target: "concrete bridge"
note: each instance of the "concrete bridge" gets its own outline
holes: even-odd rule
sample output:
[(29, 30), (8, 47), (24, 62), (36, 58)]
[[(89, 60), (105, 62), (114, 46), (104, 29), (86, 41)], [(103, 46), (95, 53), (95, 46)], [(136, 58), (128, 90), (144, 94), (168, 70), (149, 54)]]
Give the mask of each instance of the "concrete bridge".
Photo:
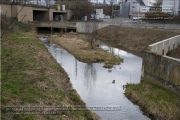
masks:
[(0, 2), (1, 14), (6, 16), (7, 17), (16, 17), (18, 21), (20, 21), (24, 23), (28, 23), (33, 21), (37, 21), (41, 22), (46, 21), (56, 21), (61, 22), (69, 20), (72, 16), (72, 11), (70, 10), (57, 10), (55, 6), (53, 7), (47, 7), (27, 5), (9, 4), (1, 4)]
[(76, 22), (64, 22), (50, 21), (29, 21), (29, 25), (30, 25), (38, 29), (39, 28), (50, 28), (53, 32), (53, 29), (59, 29), (61, 32), (62, 28), (64, 32), (65, 30), (65, 32), (71, 30), (76, 31)]

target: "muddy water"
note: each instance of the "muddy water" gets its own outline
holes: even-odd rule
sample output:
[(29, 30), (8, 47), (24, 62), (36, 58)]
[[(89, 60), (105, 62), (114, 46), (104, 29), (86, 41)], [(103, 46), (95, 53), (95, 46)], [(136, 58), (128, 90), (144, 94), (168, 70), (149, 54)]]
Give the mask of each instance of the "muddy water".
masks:
[[(111, 69), (107, 69), (103, 68), (103, 64), (97, 63), (84, 63), (80, 62), (73, 56), (66, 51), (55, 44), (49, 42), (45, 39), (41, 39), (44, 43), (49, 51), (52, 55), (57, 61), (66, 71), (69, 76), (74, 89), (76, 90), (88, 107), (101, 117), (102, 120), (143, 120), (150, 119), (144, 116), (139, 107), (135, 105), (125, 97), (124, 92), (123, 86), (129, 83), (140, 83), (140, 78), (141, 72), (142, 60), (141, 58), (122, 50), (115, 48), (113, 48), (101, 43), (100, 47), (108, 51), (117, 56), (119, 56), (125, 60), (121, 65), (117, 65)], [(115, 83), (111, 82), (115, 79)]]

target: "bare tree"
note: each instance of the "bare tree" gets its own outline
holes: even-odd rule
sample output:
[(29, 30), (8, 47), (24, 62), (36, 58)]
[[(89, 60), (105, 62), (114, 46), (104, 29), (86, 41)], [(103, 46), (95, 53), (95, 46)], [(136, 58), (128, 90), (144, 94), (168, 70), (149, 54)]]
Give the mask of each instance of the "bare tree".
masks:
[(97, 22), (85, 22), (85, 29), (86, 35), (85, 33), (86, 38), (90, 45), (90, 48), (93, 49), (94, 49), (94, 45), (95, 37), (97, 34), (97, 26), (98, 28), (97, 24), (98, 26)]
[[(75, 17), (76, 15), (76, 18), (80, 20), (82, 17), (87, 16), (88, 22), (90, 20), (92, 11), (94, 10), (94, 8), (92, 4), (93, 3), (88, 2), (90, 1), (82, 0), (78, 0), (76, 1), (69, 1), (67, 7), (68, 5), (68, 7), (71, 11), (72, 9)], [(59, 1), (58, 3), (60, 3)], [(66, 3), (67, 5), (67, 2)]]
[(162, 4), (162, 0), (157, 0), (157, 1), (154, 5), (154, 7), (160, 7)]
[[(7, 11), (3, 16), (2, 13), (0, 15), (5, 17), (2, 18), (5, 20), (1, 20), (5, 22), (6, 23), (4, 23), (6, 27), (5, 28), (2, 32), (0, 37), (1, 39), (4, 35), (6, 31), (11, 31), (17, 24), (18, 23), (14, 24), (15, 19), (11, 19), (11, 20), (8, 24), (6, 13), (7, 15)], [(17, 16), (15, 17), (16, 19), (19, 14), (23, 9), (25, 5), (25, 3), (21, 8), (16, 15)], [(19, 21), (21, 22), (26, 16), (27, 15), (23, 16), (23, 18)]]
[(48, 6), (49, 8), (50, 1), (48, 0), (44, 0), (46, 4), (46, 6)]

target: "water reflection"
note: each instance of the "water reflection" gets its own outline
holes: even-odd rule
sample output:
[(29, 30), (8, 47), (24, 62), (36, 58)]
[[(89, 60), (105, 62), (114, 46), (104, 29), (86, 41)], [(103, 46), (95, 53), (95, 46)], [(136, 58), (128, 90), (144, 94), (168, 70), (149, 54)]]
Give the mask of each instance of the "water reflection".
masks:
[(75, 59), (75, 80), (77, 80), (77, 74), (78, 70), (77, 59)]
[(92, 63), (87, 63), (85, 67), (84, 68), (84, 83), (87, 89), (92, 89), (94, 86), (97, 78), (96, 75), (96, 70)]
[[(100, 43), (100, 47), (110, 52), (116, 56), (121, 57), (125, 60), (124, 61), (121, 65), (117, 65), (110, 69), (107, 69), (103, 68), (103, 64), (97, 63), (92, 64), (79, 62), (76, 58), (63, 49), (52, 43), (45, 42), (45, 44), (49, 51), (52, 55), (57, 61), (65, 70), (70, 78), (72, 84), (74, 89), (76, 89), (76, 90), (88, 107), (90, 107), (94, 105), (101, 107), (110, 106), (110, 107), (115, 106), (120, 106), (122, 110), (118, 111), (94, 111), (102, 118), (100, 119), (107, 120), (107, 119), (114, 120), (125, 120), (123, 119), (132, 120), (144, 120), (148, 119), (147, 117), (143, 115), (138, 106), (135, 105), (124, 96), (124, 93), (123, 86), (127, 84), (128, 83), (138, 83), (140, 82), (142, 62), (142, 59), (127, 52), (119, 49), (108, 46), (102, 43)], [(116, 80), (115, 84), (112, 84), (112, 80)], [(107, 70), (111, 70), (111, 72), (109, 71)]]

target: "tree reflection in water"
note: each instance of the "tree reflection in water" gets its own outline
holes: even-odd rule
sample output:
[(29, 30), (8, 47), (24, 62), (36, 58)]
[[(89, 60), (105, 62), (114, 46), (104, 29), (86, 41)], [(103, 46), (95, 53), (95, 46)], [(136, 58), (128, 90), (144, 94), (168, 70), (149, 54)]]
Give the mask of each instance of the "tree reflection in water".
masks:
[(93, 63), (87, 63), (85, 67), (84, 68), (84, 83), (87, 89), (92, 89), (95, 84), (95, 83), (97, 79), (95, 66), (94, 68)]

